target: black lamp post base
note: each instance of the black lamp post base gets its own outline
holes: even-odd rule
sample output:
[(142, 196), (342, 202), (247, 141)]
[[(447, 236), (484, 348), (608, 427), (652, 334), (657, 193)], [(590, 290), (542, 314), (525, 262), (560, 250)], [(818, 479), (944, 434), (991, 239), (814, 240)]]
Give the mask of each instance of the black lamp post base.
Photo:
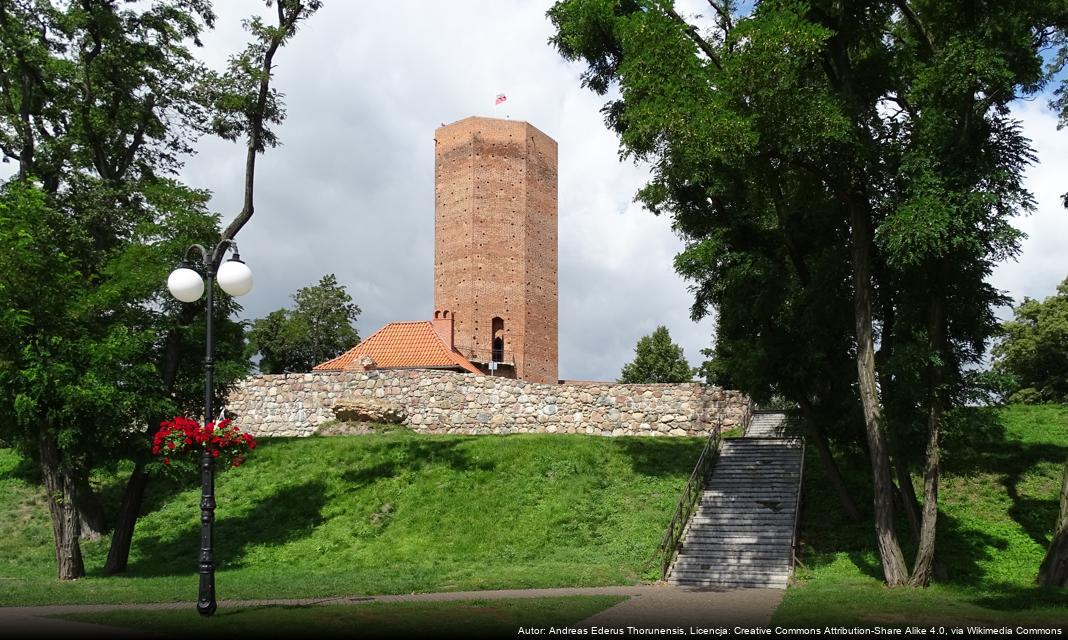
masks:
[(206, 602), (198, 601), (197, 606), (197, 610), (199, 614), (206, 617), (214, 614), (217, 609), (217, 603), (214, 601)]

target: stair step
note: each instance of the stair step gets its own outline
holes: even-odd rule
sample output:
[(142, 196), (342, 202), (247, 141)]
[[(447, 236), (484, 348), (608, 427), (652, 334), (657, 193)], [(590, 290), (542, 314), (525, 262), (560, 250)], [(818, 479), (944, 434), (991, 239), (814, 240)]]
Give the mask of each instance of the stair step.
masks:
[(759, 526), (769, 525), (776, 526), (791, 525), (794, 519), (793, 510), (783, 509), (777, 512), (762, 508), (752, 513), (741, 513), (733, 509), (714, 509), (710, 507), (703, 509), (699, 509), (693, 517), (695, 521), (699, 521), (706, 524), (747, 524)]
[(741, 535), (722, 534), (716, 535), (702, 536), (683, 543), (683, 549), (695, 543), (703, 543), (713, 546), (717, 546), (721, 544), (736, 544), (765, 545), (777, 547), (783, 545), (788, 546), (792, 543), (792, 538), (788, 536), (780, 537), (775, 537), (748, 535)]
[(789, 571), (790, 565), (790, 559), (788, 555), (781, 558), (751, 558), (743, 559), (709, 558), (701, 556), (679, 556), (675, 563), (675, 571), (710, 571), (714, 568), (732, 568), (741, 571), (748, 568), (757, 569), (775, 569), (775, 571)]
[(753, 589), (785, 589), (788, 585), (788, 578), (763, 581), (724, 581), (684, 579), (682, 580), (670, 579), (669, 584), (682, 587), (703, 588), (742, 589), (752, 588)]
[(738, 494), (712, 495), (699, 498), (697, 502), (699, 512), (703, 511), (706, 516), (720, 513), (731, 516), (749, 511), (753, 511), (759, 514), (781, 514), (785, 512), (793, 512), (797, 499), (793, 498)]
[(801, 465), (793, 462), (754, 464), (750, 463), (716, 466), (711, 477), (730, 475), (750, 475), (780, 477), (794, 477), (799, 476)]
[(778, 493), (724, 492), (720, 491), (715, 493), (704, 493), (697, 501), (703, 504), (707, 503), (711, 505), (730, 506), (758, 506), (766, 508), (775, 508), (779, 510), (793, 507), (797, 501), (792, 493), (788, 496)]
[(758, 516), (770, 514), (787, 514), (791, 516), (786, 522), (780, 522), (779, 527), (788, 527), (794, 516), (794, 510), (790, 509), (783, 509), (776, 511), (760, 505), (748, 506), (734, 506), (730, 509), (726, 509), (721, 505), (707, 504), (702, 509), (698, 509), (696, 514), (692, 517), (701, 518), (709, 518), (708, 524), (717, 524), (712, 518), (722, 515), (729, 515), (740, 518), (754, 518)]
[(715, 519), (699, 514), (692, 520), (693, 528), (708, 529), (715, 530), (724, 528), (756, 531), (781, 530), (793, 530), (793, 518), (777, 520), (766, 519), (759, 521), (754, 521), (736, 522), (729, 520), (719, 519)]
[(769, 532), (751, 529), (727, 531), (713, 527), (704, 528), (700, 527), (693, 527), (690, 531), (684, 544), (691, 542), (709, 542), (713, 540), (724, 540), (736, 537), (753, 538), (758, 542), (768, 544), (783, 544), (788, 545), (795, 540), (791, 530)]
[(767, 522), (747, 523), (733, 525), (729, 522), (717, 521), (698, 520), (691, 524), (690, 531), (696, 533), (702, 533), (706, 534), (717, 531), (742, 531), (762, 532), (774, 529), (793, 530), (792, 520), (785, 522), (775, 522), (771, 521)]
[(743, 578), (747, 579), (785, 577), (789, 574), (788, 570), (779, 568), (715, 568), (706, 570), (694, 568), (675, 567), (673, 575), (676, 579), (683, 578), (710, 579), (725, 578)]
[(715, 481), (707, 485), (701, 493), (710, 492), (717, 492), (736, 495), (751, 491), (772, 492), (776, 492), (782, 495), (794, 496), (796, 493), (796, 481), (793, 487), (787, 484), (777, 483), (766, 483), (758, 481), (745, 481), (715, 482)]
[(740, 553), (736, 551), (691, 550), (684, 547), (677, 558), (679, 562), (688, 562), (693, 563), (735, 565), (788, 564), (792, 558), (789, 548), (779, 551), (768, 551), (757, 553)]
[(800, 443), (791, 442), (789, 439), (753, 438), (755, 439), (730, 439), (724, 440), (721, 446), (721, 451), (744, 450), (798, 451), (800, 451), (801, 447)]
[(793, 518), (776, 520), (770, 519), (737, 522), (726, 518), (695, 518), (691, 523), (691, 530), (715, 530), (724, 527), (739, 528), (748, 528), (754, 530), (765, 530), (769, 528), (788, 528), (792, 530)]
[(688, 537), (688, 539), (680, 543), (680, 547), (688, 553), (707, 552), (712, 553), (729, 552), (741, 554), (789, 553), (792, 547), (792, 539), (783, 539), (767, 540), (759, 542), (735, 542), (716, 540), (706, 535)]

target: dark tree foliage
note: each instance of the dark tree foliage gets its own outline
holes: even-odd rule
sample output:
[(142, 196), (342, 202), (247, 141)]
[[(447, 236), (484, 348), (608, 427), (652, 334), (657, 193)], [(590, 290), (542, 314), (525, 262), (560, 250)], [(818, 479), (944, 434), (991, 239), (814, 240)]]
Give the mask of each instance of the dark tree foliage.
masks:
[[(151, 2), (0, 0), (0, 153), (18, 169), (0, 193), (0, 303), (0, 436), (39, 464), (45, 481), (56, 545), (59, 578), (70, 579), (85, 574), (78, 542), (84, 524), (97, 528), (101, 521), (88, 479), (90, 471), (129, 459), (136, 463), (112, 541), (107, 570), (123, 570), (143, 491), (151, 425), (177, 413), (198, 414), (202, 395), (204, 304), (181, 305), (165, 292), (166, 276), (190, 243), (214, 244), (220, 237), (219, 216), (207, 212), (208, 195), (173, 180), (198, 136), (213, 131), (232, 138), (239, 129), (218, 124), (229, 117), (261, 149), (263, 121), (278, 122), (282, 112), (266, 100), (254, 101), (254, 110), (235, 104), (235, 80), (253, 72), (239, 65), (223, 76), (211, 72), (192, 55), (200, 34), (216, 19), (207, 0), (162, 0)], [(228, 319), (239, 308), (225, 295), (217, 305), (217, 394), (248, 371), (241, 325)], [(316, 2), (282, 1), (273, 3), (281, 18), (279, 28), (259, 27), (257, 52), (277, 49)], [(252, 83), (265, 93), (271, 66), (267, 56)], [(246, 180), (246, 218), (251, 215), (251, 169)]]
[(249, 332), (249, 349), (261, 356), (259, 367), (262, 373), (308, 372), (316, 365), (331, 359), (358, 344), (360, 340), (354, 325), (361, 311), (343, 286), (339, 285), (334, 274), (327, 274), (315, 285), (299, 289), (292, 297), (295, 303), (294, 309), (279, 309), (254, 322)]
[[(1044, 67), (1043, 53), (1063, 46), (1068, 7), (1060, 0), (1002, 3), (889, 0), (861, 2), (762, 0), (742, 16), (728, 0), (710, 0), (709, 17), (683, 16), (666, 0), (559, 0), (548, 13), (557, 30), (552, 40), (566, 59), (584, 61), (583, 84), (611, 97), (604, 109), (607, 125), (619, 134), (622, 156), (650, 163), (653, 178), (637, 195), (652, 212), (668, 214), (687, 244), (675, 268), (693, 283), (695, 318), (716, 311), (717, 337), (712, 369), (758, 399), (779, 396), (797, 405), (813, 436), (860, 442), (870, 454), (874, 487), (875, 529), (887, 584), (927, 584), (933, 572), (941, 416), (981, 392), (971, 371), (998, 327), (992, 310), (1005, 300), (985, 281), (997, 261), (1016, 254), (1020, 237), (1009, 218), (1034, 206), (1022, 182), (1023, 169), (1035, 159), (1008, 107), (1015, 98), (1038, 93), (1064, 64), (1063, 51)], [(894, 527), (895, 493), (904, 504), (919, 551), (908, 569)], [(925, 478), (922, 512), (913, 494), (910, 472), (919, 466)]]

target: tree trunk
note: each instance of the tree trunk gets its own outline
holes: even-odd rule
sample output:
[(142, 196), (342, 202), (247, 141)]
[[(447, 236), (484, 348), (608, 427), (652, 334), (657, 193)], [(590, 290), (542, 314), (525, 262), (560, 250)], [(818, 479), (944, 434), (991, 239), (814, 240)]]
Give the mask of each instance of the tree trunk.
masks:
[(126, 485), (122, 504), (118, 515), (107, 559), (103, 569), (104, 573), (109, 575), (126, 572), (130, 549), (137, 520), (139, 516), (148, 480), (148, 476), (143, 462), (137, 462)]
[(919, 542), (920, 536), (920, 529), (921, 511), (920, 504), (913, 485), (911, 475), (904, 460), (894, 442), (893, 438), (889, 438), (887, 442), (900, 495), (902, 507), (909, 525), (909, 529), (914, 541)]
[[(941, 388), (943, 375), (941, 363), (932, 363), (928, 367), (928, 439), (926, 453), (923, 512), (917, 553), (910, 579), (910, 586), (927, 586), (930, 581), (934, 562), (940, 466), (939, 435), (941, 418), (944, 410)], [(936, 291), (932, 296), (928, 326), (928, 339), (932, 355), (942, 353), (943, 331), (943, 300)]]
[(76, 507), (79, 513), (80, 527), (80, 538), (95, 542), (100, 540), (104, 534), (104, 515), (103, 508), (98, 495), (94, 492), (87, 476), (79, 473), (75, 480), (76, 494)]
[[(145, 460), (136, 460), (134, 469), (127, 483), (104, 569), (105, 574), (125, 573), (137, 519), (139, 517), (149, 477), (145, 469)], [(167, 333), (161, 367), (161, 376), (164, 387), (168, 393), (172, 392), (178, 371), (180, 341), (178, 328), (174, 328)], [(179, 314), (176, 323), (179, 327), (187, 325), (195, 318), (195, 308), (187, 304)], [(147, 438), (146, 445), (150, 445), (153, 437), (153, 432), (150, 428), (146, 434)]]
[(930, 581), (934, 563), (940, 458), (939, 445), (939, 430), (942, 411), (940, 402), (936, 402), (929, 410), (929, 426), (924, 484), (924, 496), (920, 534), (917, 553), (910, 582), (910, 586), (927, 586)]
[(40, 462), (52, 524), (55, 545), (58, 579), (63, 580), (71, 580), (85, 576), (84, 564), (79, 545), (79, 515), (75, 506), (77, 492), (71, 474), (61, 468), (60, 455), (56, 439), (42, 430), (39, 440)]
[(895, 533), (893, 506), (893, 486), (884, 436), (875, 370), (872, 309), (871, 260), (871, 222), (866, 212), (858, 211), (857, 203), (850, 201), (850, 209), (853, 239), (852, 246), (854, 285), (854, 313), (857, 349), (858, 386), (863, 408), (866, 433), (872, 465), (874, 492), (875, 523), (880, 556), (887, 585), (893, 587), (905, 585), (909, 574)]
[(1068, 586), (1068, 463), (1066, 463), (1062, 479), (1060, 498), (1060, 513), (1052, 541), (1045, 557), (1040, 567), (1037, 581), (1039, 585), (1050, 587), (1063, 587)]
[(817, 422), (811, 403), (803, 400), (799, 404), (804, 416), (808, 440), (815, 446), (827, 477), (838, 497), (843, 509), (850, 521), (855, 523), (860, 522), (862, 518), (856, 505), (850, 495), (829, 447), (827, 439)]

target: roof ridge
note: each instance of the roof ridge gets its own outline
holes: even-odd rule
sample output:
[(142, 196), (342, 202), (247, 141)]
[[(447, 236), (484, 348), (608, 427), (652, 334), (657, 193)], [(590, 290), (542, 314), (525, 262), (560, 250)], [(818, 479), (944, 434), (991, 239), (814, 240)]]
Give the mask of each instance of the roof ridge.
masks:
[(335, 358), (315, 366), (312, 370), (348, 369), (360, 354), (370, 357), (383, 369), (402, 368), (441, 367), (448, 363), (473, 373), (482, 373), (455, 349), (450, 347), (434, 329), (432, 321), (427, 320), (389, 322), (349, 350)]

